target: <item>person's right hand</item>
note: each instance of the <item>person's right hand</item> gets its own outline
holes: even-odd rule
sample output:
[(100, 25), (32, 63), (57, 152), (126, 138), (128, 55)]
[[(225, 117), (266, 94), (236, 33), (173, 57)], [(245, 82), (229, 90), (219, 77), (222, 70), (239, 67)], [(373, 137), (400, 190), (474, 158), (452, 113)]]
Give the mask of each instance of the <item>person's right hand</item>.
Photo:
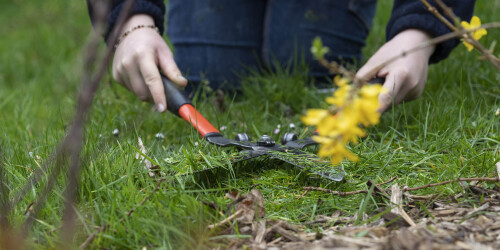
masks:
[(383, 112), (391, 108), (393, 104), (396, 105), (404, 101), (410, 101), (420, 97), (423, 92), (427, 80), (428, 72), (428, 62), (435, 49), (435, 45), (429, 46), (413, 53), (409, 53), (386, 65), (374, 72), (381, 63), (393, 57), (402, 55), (404, 51), (420, 45), (432, 37), (425, 32), (417, 29), (408, 29), (401, 32), (381, 47), (356, 74), (356, 77), (367, 80), (377, 77), (386, 79), (382, 86), (388, 91), (379, 95), (379, 103), (380, 105), (379, 112)]
[[(140, 99), (144, 101), (154, 101), (157, 111), (162, 112), (166, 111), (166, 101), (163, 84), (161, 78), (159, 68), (166, 77), (179, 87), (185, 87), (187, 81), (182, 75), (173, 59), (173, 55), (169, 48), (161, 36), (154, 29), (146, 28), (142, 28), (133, 31), (122, 40), (116, 49), (113, 60), (112, 71), (113, 78), (132, 92)], [(124, 26), (122, 34), (129, 29), (138, 25), (154, 25), (154, 21), (150, 16), (142, 14), (138, 14), (131, 17)]]

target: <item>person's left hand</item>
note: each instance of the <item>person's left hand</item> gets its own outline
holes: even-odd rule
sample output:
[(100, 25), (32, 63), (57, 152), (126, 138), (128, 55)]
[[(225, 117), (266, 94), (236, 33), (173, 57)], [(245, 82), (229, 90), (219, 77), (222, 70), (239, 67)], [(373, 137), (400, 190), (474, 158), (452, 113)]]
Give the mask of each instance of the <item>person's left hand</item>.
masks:
[(356, 74), (356, 77), (368, 80), (376, 77), (385, 78), (383, 86), (387, 91), (379, 95), (379, 103), (380, 105), (379, 112), (383, 112), (391, 108), (393, 101), (395, 105), (405, 101), (413, 100), (421, 96), (427, 80), (429, 58), (434, 51), (435, 46), (431, 46), (409, 54), (390, 63), (374, 73), (374, 69), (386, 60), (402, 53), (404, 51), (414, 47), (431, 38), (428, 34), (420, 30), (413, 29), (409, 29), (400, 33), (381, 47)]

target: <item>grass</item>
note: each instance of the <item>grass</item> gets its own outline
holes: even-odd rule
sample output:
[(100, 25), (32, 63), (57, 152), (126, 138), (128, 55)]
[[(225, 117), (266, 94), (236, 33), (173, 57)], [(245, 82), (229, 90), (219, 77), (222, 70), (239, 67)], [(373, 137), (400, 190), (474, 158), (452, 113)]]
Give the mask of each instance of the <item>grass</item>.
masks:
[[(235, 155), (235, 150), (218, 148), (206, 143), (183, 121), (170, 114), (154, 113), (150, 104), (142, 103), (116, 84), (108, 84), (109, 78), (102, 84), (87, 123), (77, 201), (77, 233), (74, 240), (76, 247), (99, 226), (109, 223), (111, 229), (98, 235), (92, 247), (121, 248), (158, 247), (163, 248), (202, 248), (211, 235), (205, 229), (206, 225), (219, 220), (223, 217), (203, 203), (213, 203), (223, 209), (228, 202), (223, 195), (231, 189), (244, 193), (257, 184), (265, 199), (267, 218), (280, 218), (295, 223), (311, 221), (318, 215), (329, 215), (338, 210), (348, 214), (360, 213), (377, 214), (381, 202), (370, 195), (355, 195), (341, 198), (313, 191), (302, 197), (304, 186), (320, 186), (341, 191), (367, 189), (366, 180), (381, 182), (397, 176), (399, 185), (416, 186), (461, 177), (491, 177), (496, 175), (495, 162), (499, 162), (500, 122), (495, 112), (500, 106), (500, 75), (487, 62), (477, 61), (477, 53), (468, 53), (461, 44), (447, 60), (431, 67), (425, 92), (420, 100), (401, 105), (383, 115), (381, 124), (369, 130), (369, 136), (352, 148), (361, 158), (358, 163), (342, 163), (348, 176), (340, 183), (311, 178), (285, 164), (270, 160), (258, 159), (228, 167), (230, 171), (172, 179), (122, 223), (117, 221), (152, 191), (156, 182), (149, 178), (140, 161), (136, 159), (137, 137), (141, 136), (151, 158), (159, 164), (162, 170), (173, 174), (227, 163), (227, 155)], [(25, 184), (32, 173), (47, 161), (66, 131), (74, 114), (82, 67), (81, 56), (90, 26), (83, 1), (59, 1), (30, 1), (5, 3), (0, 11), (0, 22), (5, 24), (0, 29), (0, 134), (0, 167), (4, 176), (0, 196), (11, 197)], [(289, 131), (288, 124), (296, 124), (294, 131), (303, 135), (306, 129), (300, 122), (300, 114), (307, 108), (320, 106), (323, 98), (310, 87), (311, 80), (302, 76), (303, 69), (297, 68), (243, 77), (243, 93), (235, 101), (227, 96), (228, 112), (218, 112), (210, 102), (213, 92), (205, 92), (195, 99), (197, 106), (216, 127), (227, 126), (224, 134), (232, 138), (237, 132), (246, 132), (254, 139), (265, 133), (270, 134), (280, 123), (282, 127), (280, 135)], [(39, 248), (55, 248), (59, 239), (65, 182), (63, 176), (59, 176), (57, 184), (41, 210), (26, 244)], [(364, 54), (370, 55), (384, 42), (383, 34), (390, 7), (387, 1), (379, 1), (378, 15)], [(19, 227), (26, 218), (25, 211), (30, 203), (36, 200), (46, 183), (46, 179), (31, 189), (10, 215), (12, 224)], [(493, 21), (500, 8), (500, 4), (477, 2), (476, 13), (484, 22)], [(419, 194), (435, 193), (452, 194), (463, 190), (458, 183), (415, 192)], [(491, 31), (483, 42), (487, 44), (500, 38), (500, 31)], [(164, 140), (155, 139), (155, 134), (161, 132), (166, 136)], [(117, 137), (111, 133), (115, 129), (121, 131)]]

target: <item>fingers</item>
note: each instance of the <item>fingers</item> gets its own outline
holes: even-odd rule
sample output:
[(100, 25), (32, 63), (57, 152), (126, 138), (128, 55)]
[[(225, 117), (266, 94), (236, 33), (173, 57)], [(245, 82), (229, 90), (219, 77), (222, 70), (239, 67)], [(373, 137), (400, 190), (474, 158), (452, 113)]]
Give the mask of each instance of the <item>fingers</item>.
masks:
[(145, 53), (139, 60), (139, 69), (143, 80), (145, 85), (148, 89), (152, 97), (156, 107), (157, 111), (162, 112), (166, 111), (166, 101), (163, 84), (161, 78), (155, 58), (155, 55), (152, 53)]
[(378, 111), (382, 113), (391, 108), (393, 104), (395, 105), (400, 103), (402, 101), (401, 97), (403, 93), (401, 93), (403, 84), (406, 80), (407, 76), (404, 72), (392, 71), (385, 75), (386, 79), (383, 85), (384, 90), (385, 88), (385, 93), (381, 93), (379, 96), (379, 109)]
[(187, 84), (187, 79), (183, 77), (174, 60), (171, 52), (167, 49), (163, 49), (159, 51), (158, 60), (159, 58), (159, 66), (162, 71), (168, 79), (178, 86), (184, 88)]
[(380, 66), (380, 62), (383, 61), (386, 56), (386, 48), (382, 47), (356, 72), (356, 78), (361, 79), (368, 81), (378, 76), (379, 77), (385, 77), (381, 75), (381, 71), (383, 71), (383, 68), (379, 68)]
[[(117, 63), (116, 70), (116, 76), (114, 76), (115, 80), (119, 82), (124, 86), (135, 94), (139, 99), (143, 101), (147, 101), (151, 100), (151, 95), (148, 89), (145, 84), (135, 59), (132, 57), (128, 57), (130, 58), (125, 58), (121, 59), (119, 63)], [(114, 71), (112, 75), (115, 75)]]
[(373, 69), (373, 63), (370, 62), (373, 60), (369, 60), (363, 67), (358, 70), (356, 74), (356, 78), (363, 79), (367, 81), (373, 78), (375, 78), (377, 72), (374, 72)]
[[(171, 52), (162, 37), (153, 30), (147, 29), (140, 29), (130, 34), (120, 45), (115, 52), (113, 60), (113, 71), (112, 69), (113, 78), (130, 90), (140, 99), (144, 101), (149, 101), (153, 100), (157, 111), (164, 112), (167, 107), (163, 84), (161, 79), (160, 68), (169, 79), (177, 85), (183, 87), (187, 84), (187, 80), (183, 77), (174, 60)], [(148, 20), (140, 20), (143, 22)]]

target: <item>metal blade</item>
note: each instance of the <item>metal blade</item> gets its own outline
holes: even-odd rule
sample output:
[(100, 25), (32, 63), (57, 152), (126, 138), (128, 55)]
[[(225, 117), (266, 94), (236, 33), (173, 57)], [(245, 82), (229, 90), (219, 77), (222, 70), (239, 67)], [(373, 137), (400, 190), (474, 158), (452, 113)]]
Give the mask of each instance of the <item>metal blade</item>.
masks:
[[(233, 164), (247, 160), (268, 154), (264, 151), (244, 150), (243, 150), (239, 152), (239, 155), (230, 159), (231, 164)], [(217, 166), (198, 170), (188, 173), (181, 174), (180, 176), (184, 176), (188, 175), (197, 174), (225, 167), (221, 165)]]
[(310, 137), (302, 139), (287, 142), (284, 146), (287, 147), (291, 148), (300, 149), (311, 145), (315, 145), (319, 144)]
[(288, 152), (270, 151), (267, 152), (270, 158), (278, 159), (315, 174), (333, 181), (340, 181), (343, 179), (345, 172), (341, 167), (333, 165), (331, 162), (322, 160), (315, 155), (309, 154), (299, 150), (289, 150)]

